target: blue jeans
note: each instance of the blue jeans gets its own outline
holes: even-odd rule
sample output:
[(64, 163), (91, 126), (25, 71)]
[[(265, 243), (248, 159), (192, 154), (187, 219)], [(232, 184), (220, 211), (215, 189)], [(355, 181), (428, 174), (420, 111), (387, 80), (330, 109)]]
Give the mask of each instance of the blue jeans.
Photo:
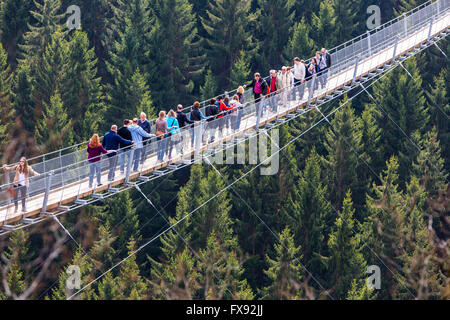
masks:
[(163, 161), (165, 152), (166, 152), (166, 137), (167, 135), (162, 136), (164, 137), (158, 137), (157, 140), (157, 159), (161, 161)]
[(89, 185), (92, 186), (95, 173), (97, 176), (97, 184), (100, 185), (101, 183), (101, 161), (96, 161), (98, 162), (90, 162), (90, 170), (89, 181)]
[(130, 154), (131, 150), (129, 149), (124, 149), (119, 151), (120, 153), (120, 171), (123, 172), (124, 172), (125, 168), (125, 157), (127, 157), (129, 162), (131, 162), (130, 159)]
[(109, 168), (108, 181), (110, 181), (114, 180), (115, 176), (115, 172), (117, 165), (118, 155), (117, 153), (113, 156), (109, 157)]
[(133, 171), (137, 171), (139, 167), (139, 163), (142, 150), (142, 148), (136, 148), (134, 151), (134, 158), (133, 160), (134, 164)]

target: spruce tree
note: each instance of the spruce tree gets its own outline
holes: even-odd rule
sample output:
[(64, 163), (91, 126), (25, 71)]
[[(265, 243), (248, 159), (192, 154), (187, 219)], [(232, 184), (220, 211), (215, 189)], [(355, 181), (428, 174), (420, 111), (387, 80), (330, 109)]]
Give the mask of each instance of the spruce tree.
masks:
[(74, 141), (74, 134), (71, 122), (68, 118), (67, 112), (63, 105), (60, 93), (57, 89), (54, 94), (50, 98), (50, 103), (48, 104), (44, 102), (44, 109), (42, 115), (42, 119), (37, 123), (35, 132), (36, 142), (40, 147), (42, 153), (46, 153), (61, 149), (72, 145)]
[(292, 199), (290, 205), (282, 212), (294, 232), (295, 242), (302, 245), (302, 250), (305, 263), (307, 269), (317, 270), (317, 273), (321, 274), (322, 265), (320, 255), (326, 255), (326, 241), (325, 234), (329, 233), (332, 223), (332, 213), (330, 205), (324, 198), (327, 193), (327, 187), (322, 182), (320, 158), (314, 148), (306, 161), (305, 168), (295, 188), (296, 197)]
[(205, 80), (203, 86), (200, 87), (200, 90), (201, 100), (205, 101), (214, 97), (217, 96), (218, 90), (218, 86), (216, 77), (215, 77), (212, 72), (209, 68), (207, 74), (206, 72)]
[(394, 155), (398, 157), (400, 168), (400, 182), (402, 186), (406, 183), (405, 178), (410, 170), (411, 164), (416, 157), (418, 151), (416, 147), (418, 142), (415, 137), (418, 137), (423, 134), (428, 126), (429, 120), (428, 109), (425, 105), (425, 98), (421, 86), (422, 82), (417, 68), (415, 60), (410, 60), (405, 65), (414, 79), (410, 78), (407, 73), (402, 70), (397, 69), (386, 77), (384, 81), (379, 82), (374, 85), (374, 97), (377, 101), (377, 121), (382, 133), (381, 140), (383, 151), (383, 159), (385, 160)]
[[(336, 18), (335, 14), (332, 0), (327, 0), (320, 3), (320, 8), (318, 14), (314, 13), (312, 15), (312, 21), (311, 36), (315, 43), (321, 46), (329, 49), (337, 45), (334, 35), (336, 31)], [(309, 58), (309, 56), (304, 58)]]
[(12, 76), (10, 73), (10, 68), (7, 62), (7, 54), (0, 42), (0, 115), (1, 119), (0, 124), (0, 156), (4, 151), (10, 141), (13, 122), (13, 117), (14, 113), (13, 109), (11, 105), (11, 97)]
[(27, 276), (22, 268), (22, 265), (27, 262), (27, 257), (29, 254), (29, 249), (27, 245), (29, 241), (29, 235), (24, 230), (20, 230), (13, 233), (12, 234), (9, 239), (9, 246), (4, 252), (4, 256), (0, 265), (4, 271), (6, 266), (9, 266), (8, 272), (3, 274), (6, 276), (3, 280), (3, 287), (6, 283), (9, 289), (9, 294), (6, 296), (7, 291), (5, 287), (2, 291), (5, 292), (5, 299), (15, 299), (23, 293), (26, 289), (27, 284), (26, 281)]
[(13, 84), (12, 100), (12, 104), (15, 112), (18, 116), (17, 120), (20, 125), (22, 130), (32, 136), (35, 130), (35, 120), (34, 107), (32, 97), (32, 89), (33, 91), (31, 72), (31, 68), (29, 64), (22, 64), (16, 71)]
[(336, 43), (339, 44), (349, 40), (355, 36), (356, 36), (355, 31), (357, 26), (355, 22), (356, 14), (359, 7), (354, 0), (333, 0), (333, 6), (336, 19), (335, 29), (336, 28), (335, 34), (336, 36)]
[(243, 51), (242, 50), (239, 59), (233, 64), (230, 83), (232, 88), (238, 88), (238, 87), (247, 83), (251, 73), (250, 65), (248, 59), (248, 55)]
[(418, 178), (421, 184), (429, 194), (433, 198), (437, 196), (440, 191), (446, 189), (448, 185), (447, 180), (448, 175), (444, 167), (445, 162), (441, 155), (440, 142), (437, 137), (438, 134), (435, 126), (431, 131), (427, 132), (419, 144), (421, 151), (417, 157), (413, 164), (413, 171)]
[(329, 287), (333, 288), (333, 296), (339, 299), (344, 299), (351, 288), (351, 285), (354, 280), (361, 284), (365, 284), (366, 263), (361, 252), (362, 245), (359, 233), (355, 233), (357, 227), (354, 220), (355, 210), (354, 211), (350, 191), (348, 191), (343, 202), (342, 211), (336, 221), (332, 232), (329, 237), (328, 244), (330, 255), (327, 260), (328, 270), (330, 275), (329, 282)]
[(120, 256), (124, 256), (127, 252), (127, 245), (132, 236), (137, 243), (142, 239), (139, 227), (139, 218), (136, 212), (136, 210), (130, 196), (129, 192), (124, 192), (106, 201), (104, 209), (99, 212), (96, 217), (101, 225), (108, 224), (111, 228), (117, 238), (114, 245), (117, 250), (117, 252)]
[[(98, 132), (100, 124), (104, 123), (103, 118), (104, 110), (101, 80), (97, 74), (97, 59), (95, 55), (94, 48), (90, 48), (89, 40), (86, 33), (82, 31), (74, 30), (68, 42), (68, 54), (67, 61), (66, 78), (64, 82), (61, 86), (63, 88), (61, 94), (68, 113), (69, 117), (73, 124), (73, 128), (76, 133), (75, 139), (75, 143), (80, 143), (88, 140), (94, 132)], [(81, 113), (84, 117), (78, 117)]]
[(16, 59), (18, 51), (18, 44), (23, 41), (23, 35), (26, 30), (27, 25), (31, 19), (29, 12), (33, 7), (33, 2), (28, 0), (6, 0), (1, 2), (0, 7), (0, 18), (1, 40), (4, 47), (8, 54), (8, 62), (14, 69), (17, 63)]
[(147, 289), (147, 285), (145, 280), (140, 274), (139, 266), (136, 262), (136, 255), (134, 254), (137, 248), (136, 242), (133, 237), (129, 241), (128, 245), (128, 249), (129, 257), (121, 266), (116, 282), (119, 294), (119, 299), (124, 300), (143, 300), (147, 299), (148, 294)]
[(227, 300), (235, 299), (242, 300), (249, 300), (253, 299), (253, 294), (245, 279), (241, 279), (244, 271), (241, 267), (238, 257), (235, 250), (229, 247), (226, 240), (219, 236), (215, 230), (209, 234), (205, 248), (200, 250), (199, 272), (200, 274), (200, 286), (199, 291), (202, 293), (203, 299), (214, 300), (224, 299)]
[[(448, 85), (446, 85), (446, 76), (448, 73), (448, 69), (444, 69), (434, 79), (434, 83), (430, 90), (426, 91), (426, 95), (430, 116), (430, 124), (436, 127), (438, 135), (437, 137), (439, 140), (442, 147), (442, 155), (444, 159), (450, 159), (450, 130), (448, 118), (450, 115), (450, 107), (448, 94), (450, 90), (447, 89)], [(446, 163), (447, 170), (450, 170), (450, 163)]]
[(328, 154), (324, 159), (324, 163), (328, 173), (329, 182), (329, 198), (335, 208), (339, 208), (346, 195), (347, 190), (350, 188), (354, 194), (361, 194), (358, 203), (362, 204), (363, 200), (362, 187), (357, 176), (359, 165), (365, 165), (357, 158), (361, 151), (361, 136), (356, 127), (356, 121), (353, 110), (350, 105), (346, 105), (344, 108), (335, 113), (335, 116), (331, 122), (331, 126), (326, 136), (324, 144)]
[[(109, 58), (107, 62), (107, 68), (111, 78), (111, 82), (106, 87), (106, 96), (107, 108), (105, 116), (108, 123), (121, 123), (125, 117), (129, 118), (133, 118), (138, 115), (134, 113), (138, 107), (133, 92), (130, 92), (130, 85), (133, 81), (133, 74), (140, 83), (134, 85), (148, 91), (145, 87), (150, 69), (150, 40), (152, 29), (154, 22), (150, 17), (149, 0), (134, 0), (126, 4), (121, 1), (113, 8), (114, 16), (109, 23), (108, 34), (109, 43), (105, 43), (109, 51)], [(141, 80), (143, 75), (146, 81)]]
[(266, 254), (266, 258), (269, 268), (264, 271), (269, 280), (270, 285), (264, 288), (264, 297), (273, 300), (291, 300), (300, 294), (300, 285), (303, 275), (302, 266), (300, 262), (302, 259), (301, 246), (295, 246), (294, 237), (288, 226), (278, 235), (279, 239), (279, 243), (275, 243), (274, 248), (274, 257), (272, 258)]
[(33, 66), (40, 62), (40, 58), (47, 46), (51, 41), (53, 34), (61, 28), (63, 22), (62, 20), (66, 13), (61, 13), (61, 0), (43, 0), (40, 2), (37, 0), (33, 0), (36, 11), (29, 11), (36, 22), (33, 26), (28, 22), (28, 30), (23, 37), (23, 44), (19, 46), (23, 53), (20, 60), (25, 59)]
[(254, 49), (252, 42), (252, 36), (249, 31), (249, 26), (252, 21), (255, 21), (255, 16), (248, 13), (251, 6), (251, 0), (219, 0), (217, 1), (210, 1), (206, 17), (201, 18), (202, 24), (208, 35), (205, 39), (205, 43), (208, 61), (212, 69), (213, 74), (218, 78), (219, 90), (223, 90), (227, 88), (229, 84), (233, 64), (239, 59), (241, 50), (248, 52)]
[(155, 62), (155, 66), (149, 74), (150, 81), (153, 85), (154, 98), (156, 105), (163, 105), (174, 106), (179, 103), (185, 104), (192, 101), (196, 87), (196, 83), (203, 78), (205, 57), (205, 53), (200, 46), (201, 43), (196, 26), (196, 16), (192, 9), (192, 4), (187, 0), (156, 0), (153, 9), (155, 13), (155, 28), (152, 34), (152, 42), (154, 46), (150, 56)]
[(292, 34), (287, 45), (284, 50), (284, 58), (286, 63), (291, 64), (294, 57), (298, 57), (305, 60), (313, 56), (314, 52), (316, 51), (316, 47), (314, 41), (310, 38), (311, 30), (303, 17), (300, 22), (294, 24)]
[(258, 0), (260, 12), (258, 16), (259, 34), (258, 38), (263, 53), (264, 69), (277, 68), (281, 65), (281, 52), (280, 48), (284, 48), (287, 44), (289, 39), (290, 30), (295, 13), (293, 10), (293, 1), (279, 0)]

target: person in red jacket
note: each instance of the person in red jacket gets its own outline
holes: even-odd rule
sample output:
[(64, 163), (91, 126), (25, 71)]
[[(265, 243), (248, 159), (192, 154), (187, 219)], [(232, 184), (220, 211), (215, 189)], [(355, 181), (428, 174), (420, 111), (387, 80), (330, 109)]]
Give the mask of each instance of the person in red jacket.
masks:
[(223, 136), (222, 133), (225, 126), (229, 129), (230, 113), (233, 108), (229, 105), (229, 97), (225, 97), (222, 101), (221, 99), (219, 104), (220, 114), (217, 118), (220, 119), (219, 122), (219, 129), (221, 133), (221, 136)]

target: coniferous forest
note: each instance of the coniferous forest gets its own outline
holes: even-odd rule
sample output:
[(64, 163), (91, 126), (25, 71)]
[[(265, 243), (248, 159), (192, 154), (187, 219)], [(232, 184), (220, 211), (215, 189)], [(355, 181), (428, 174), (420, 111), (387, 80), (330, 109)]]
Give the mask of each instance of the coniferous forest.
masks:
[[(447, 178), (450, 167), (450, 78), (448, 58), (433, 46), (404, 63), (405, 70), (399, 67), (369, 89), (375, 101), (366, 94), (359, 95), (331, 117), (281, 151), (278, 174), (263, 177), (257, 169), (221, 193), (224, 188), (252, 169), (254, 165), (219, 165), (217, 170), (205, 163), (188, 167), (142, 186), (142, 190), (151, 203), (135, 189), (59, 217), (70, 237), (55, 220), (47, 220), (39, 225), (14, 232), (0, 238), (0, 299), (63, 300), (79, 291), (66, 287), (72, 266), (79, 266), (82, 290), (72, 299), (89, 300), (172, 300), (183, 299), (301, 300), (305, 299), (370, 300), (450, 299), (450, 191)], [(211, 98), (251, 81), (255, 71), (266, 77), (270, 70), (292, 65), (294, 56), (307, 60), (323, 47), (330, 49), (367, 31), (367, 6), (378, 5), (382, 24), (420, 5), (424, 0), (91, 0), (0, 0), (0, 154), (3, 164), (16, 163), (21, 156), (31, 157), (87, 141), (94, 133), (105, 134), (112, 125), (145, 112), (153, 120), (159, 112)], [(303, 118), (285, 124), (279, 128), (279, 143), (282, 147), (321, 118), (315, 110)], [(68, 6), (78, 5), (82, 21), (79, 29), (67, 29)], [(381, 280), (379, 288), (367, 286), (367, 279), (378, 267)], [(325, 108), (334, 110), (356, 94), (352, 90), (342, 100), (330, 102)], [(439, 46), (448, 57), (450, 44), (447, 37)], [(182, 223), (166, 232), (168, 227), (183, 219)]]

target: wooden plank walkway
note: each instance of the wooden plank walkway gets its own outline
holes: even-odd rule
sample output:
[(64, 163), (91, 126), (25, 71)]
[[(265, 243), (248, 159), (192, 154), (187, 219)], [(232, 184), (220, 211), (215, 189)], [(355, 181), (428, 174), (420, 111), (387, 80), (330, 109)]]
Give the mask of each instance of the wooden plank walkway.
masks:
[[(51, 191), (48, 199), (47, 212), (55, 210), (61, 205), (67, 205), (72, 203), (77, 199), (92, 197), (93, 192), (88, 185), (88, 179), (84, 178), (81, 182), (72, 183)], [(14, 213), (14, 205), (12, 204), (0, 208), (0, 226), (7, 225), (20, 221), (25, 217), (35, 217), (41, 213), (44, 197), (43, 193), (27, 198), (27, 214)], [(356, 79), (366, 76), (381, 67), (391, 62), (394, 54), (394, 44), (392, 46), (358, 63)], [(355, 70), (354, 66), (328, 78), (326, 87), (314, 91), (313, 101), (320, 99), (347, 85), (351, 84)], [(425, 27), (404, 39), (399, 40), (396, 50), (397, 57), (426, 42), (428, 38), (429, 27)], [(289, 113), (293, 112), (299, 107), (303, 108), (307, 103), (307, 88), (303, 100), (290, 102), (285, 106), (279, 106), (279, 113), (270, 113), (265, 117), (261, 117), (260, 125), (275, 121)], [(239, 130), (234, 134), (219, 138), (216, 130), (217, 143), (202, 146), (199, 151), (204, 151), (223, 141), (227, 141), (237, 136), (241, 136), (247, 131), (256, 127), (256, 118), (255, 113), (243, 118)], [(130, 175), (130, 181), (137, 179), (142, 175), (152, 174), (154, 170), (159, 170), (168, 166), (169, 162), (157, 163), (155, 153), (149, 155), (139, 171)], [(450, 12), (433, 23), (431, 38), (447, 30), (450, 24)], [(111, 186), (122, 186), (125, 182), (125, 175), (117, 170), (115, 179)], [(111, 185), (106, 184), (94, 190), (97, 193), (107, 192)], [(179, 162), (183, 158), (176, 152), (171, 163)], [(108, 171), (103, 171), (102, 176), (102, 182), (107, 181)], [(194, 153), (193, 148), (183, 155), (190, 158)]]

